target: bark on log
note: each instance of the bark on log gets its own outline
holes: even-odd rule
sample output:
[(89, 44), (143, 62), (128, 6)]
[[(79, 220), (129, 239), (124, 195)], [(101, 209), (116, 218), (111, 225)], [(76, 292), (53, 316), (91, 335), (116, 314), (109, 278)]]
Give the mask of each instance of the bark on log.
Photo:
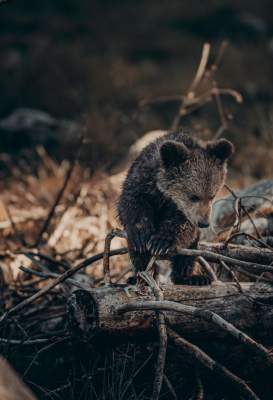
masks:
[[(237, 287), (232, 282), (201, 287), (168, 285), (162, 286), (164, 299), (182, 304), (194, 306), (202, 310), (209, 310), (215, 312), (238, 328), (248, 333), (257, 339), (264, 340), (268, 343), (273, 343), (272, 333), (273, 329), (273, 289), (270, 285), (247, 283), (242, 283), (243, 294), (239, 292)], [(117, 309), (125, 304), (155, 300), (149, 288), (145, 288), (141, 293), (130, 291), (130, 298), (121, 287), (109, 287), (107, 288), (75, 291), (69, 302), (69, 312), (72, 325), (77, 333), (88, 339), (96, 335), (101, 338), (105, 335), (113, 337), (136, 337), (140, 334), (151, 334), (155, 331), (156, 323), (156, 316), (154, 311), (146, 310), (132, 311), (118, 314)], [(225, 337), (226, 333), (214, 324), (186, 313), (178, 313), (170, 311), (164, 311), (165, 318), (170, 326), (186, 337), (208, 340)]]

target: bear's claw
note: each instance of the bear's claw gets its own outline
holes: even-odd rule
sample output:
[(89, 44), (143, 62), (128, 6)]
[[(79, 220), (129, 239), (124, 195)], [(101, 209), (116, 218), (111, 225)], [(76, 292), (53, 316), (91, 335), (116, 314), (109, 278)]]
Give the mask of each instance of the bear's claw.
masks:
[(159, 255), (166, 255), (170, 250), (173, 246), (172, 240), (164, 238), (158, 234), (154, 234), (150, 239), (148, 243), (147, 248), (151, 254), (152, 255), (156, 256)]

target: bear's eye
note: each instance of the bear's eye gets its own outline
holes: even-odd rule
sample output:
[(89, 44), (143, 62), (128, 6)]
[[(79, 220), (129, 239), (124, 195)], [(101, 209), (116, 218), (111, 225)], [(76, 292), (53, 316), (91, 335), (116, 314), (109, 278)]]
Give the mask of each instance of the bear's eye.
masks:
[(196, 203), (200, 201), (201, 200), (199, 196), (196, 195), (192, 195), (190, 198), (190, 200), (194, 203)]

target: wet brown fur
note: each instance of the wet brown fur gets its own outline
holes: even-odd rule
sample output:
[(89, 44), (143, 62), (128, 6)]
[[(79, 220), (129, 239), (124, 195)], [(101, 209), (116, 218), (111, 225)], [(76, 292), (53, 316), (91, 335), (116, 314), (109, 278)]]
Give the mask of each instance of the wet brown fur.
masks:
[(124, 184), (118, 207), (120, 220), (127, 232), (130, 257), (137, 271), (145, 269), (151, 255), (157, 255), (172, 259), (173, 270), (172, 277), (175, 283), (190, 283), (189, 278), (192, 274), (195, 261), (194, 257), (175, 256), (171, 258), (169, 254), (179, 247), (194, 248), (198, 245), (199, 231), (198, 226), (204, 227), (209, 224), (212, 202), (214, 197), (223, 184), (226, 176), (226, 162), (234, 150), (231, 143), (224, 139), (210, 142), (200, 142), (181, 132), (170, 132), (144, 148), (131, 166)]

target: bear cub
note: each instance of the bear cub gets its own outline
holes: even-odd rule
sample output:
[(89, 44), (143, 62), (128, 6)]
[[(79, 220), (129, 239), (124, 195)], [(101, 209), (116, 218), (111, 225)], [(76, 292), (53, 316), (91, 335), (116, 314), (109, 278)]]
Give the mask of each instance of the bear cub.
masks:
[(210, 283), (209, 277), (194, 274), (194, 269), (196, 258), (191, 256), (174, 255), (177, 248), (186, 248), (193, 249), (197, 248), (199, 237), (199, 228), (205, 228), (209, 226), (213, 199), (224, 184), (227, 170), (227, 162), (234, 150), (232, 143), (225, 139), (205, 142), (200, 141), (182, 132), (169, 132), (144, 148), (132, 164), (125, 179), (118, 205), (118, 212), (121, 223), (127, 232), (129, 253), (136, 273), (145, 269), (151, 257), (155, 255), (171, 261), (172, 269), (171, 279), (176, 284), (194, 284), (201, 285)]

